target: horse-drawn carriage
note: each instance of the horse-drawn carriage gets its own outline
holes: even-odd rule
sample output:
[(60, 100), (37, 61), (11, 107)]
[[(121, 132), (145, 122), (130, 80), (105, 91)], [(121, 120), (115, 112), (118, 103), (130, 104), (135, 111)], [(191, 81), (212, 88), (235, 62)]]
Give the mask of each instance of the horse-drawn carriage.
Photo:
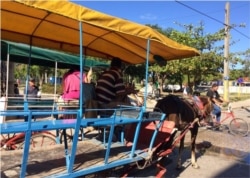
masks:
[[(118, 106), (112, 110), (112, 116), (83, 119), (83, 115), (87, 110), (81, 96), (79, 102), (77, 109), (70, 109), (63, 111), (53, 109), (49, 110), (32, 110), (27, 106), (29, 102), (24, 102), (24, 110), (1, 111), (0, 116), (24, 116), (28, 118), (28, 122), (21, 121), (1, 124), (1, 134), (18, 133), (25, 133), (24, 145), (19, 155), (21, 163), (20, 177), (30, 177), (34, 175), (42, 177), (48, 176), (55, 177), (77, 177), (126, 166), (133, 167), (133, 165), (141, 169), (153, 164), (158, 164), (160, 159), (169, 155), (180, 140), (182, 144), (184, 137), (189, 129), (193, 130), (194, 137), (192, 145), (194, 152), (195, 137), (197, 133), (199, 119), (205, 115), (194, 101), (191, 105), (175, 97), (167, 97), (157, 103), (155, 108), (148, 109), (145, 101), (143, 106)], [(160, 62), (179, 58), (191, 57), (199, 54), (195, 49), (176, 43), (148, 27), (140, 25), (124, 20), (105, 15), (66, 1), (52, 1), (48, 2), (42, 1), (7, 1), (1, 3), (2, 25), (2, 39), (30, 44), (31, 50), (33, 45), (71, 52), (79, 54), (81, 72), (83, 72), (84, 62), (84, 56), (88, 55), (102, 58), (119, 57), (127, 63), (132, 64), (146, 63), (146, 81), (148, 81), (148, 64), (152, 62)], [(32, 137), (34, 132), (54, 131), (63, 130), (64, 139), (62, 144), (55, 145), (49, 142), (47, 152), (42, 148), (37, 151), (32, 151)], [(80, 130), (89, 127), (108, 129), (108, 133), (102, 132), (103, 139), (98, 141), (93, 137), (83, 136), (79, 142)], [(74, 129), (72, 144), (67, 142), (66, 129)], [(36, 121), (32, 120), (33, 116), (42, 116), (50, 114), (53, 118)], [(58, 119), (59, 114), (73, 114), (77, 117), (71, 119)], [(187, 121), (184, 128), (179, 127), (179, 122)], [(182, 134), (176, 137), (177, 127), (182, 130)], [(192, 153), (192, 164), (197, 167), (195, 160), (194, 153)], [(6, 165), (2, 170), (11, 169), (11, 165)], [(81, 94), (84, 95), (84, 87), (81, 83)], [(129, 169), (122, 169), (124, 177)], [(27, 22), (24, 29), (20, 21)], [(170, 122), (165, 119), (169, 116), (173, 117)], [(162, 176), (164, 171), (160, 171), (156, 176)], [(169, 105), (174, 107), (173, 113), (169, 109)], [(4, 154), (1, 159), (8, 161)], [(29, 64), (32, 59), (32, 53), (29, 58)], [(51, 158), (45, 161), (41, 158)], [(117, 141), (113, 140), (115, 134)], [(209, 104), (202, 100), (203, 104)], [(163, 166), (157, 165), (164, 170)]]

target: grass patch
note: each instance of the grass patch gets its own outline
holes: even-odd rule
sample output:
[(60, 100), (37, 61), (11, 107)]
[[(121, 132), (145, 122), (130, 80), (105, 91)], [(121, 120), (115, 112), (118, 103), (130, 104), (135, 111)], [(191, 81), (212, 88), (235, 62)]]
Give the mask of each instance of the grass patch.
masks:
[(235, 93), (230, 93), (229, 98), (230, 101), (239, 101), (243, 100), (250, 99), (250, 94), (246, 93), (242, 94), (241, 92), (241, 94)]

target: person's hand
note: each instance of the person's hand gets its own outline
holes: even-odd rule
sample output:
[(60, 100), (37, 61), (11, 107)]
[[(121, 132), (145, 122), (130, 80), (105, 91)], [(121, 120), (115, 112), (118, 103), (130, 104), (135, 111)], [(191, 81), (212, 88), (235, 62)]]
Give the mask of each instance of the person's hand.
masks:
[(222, 109), (224, 109), (228, 107), (229, 102), (223, 102), (225, 101), (216, 103), (216, 105), (220, 107)]
[(223, 107), (227, 107), (228, 106), (230, 102), (228, 101), (223, 101), (222, 106)]
[(135, 91), (133, 87), (126, 87), (126, 89), (125, 89), (127, 94), (136, 94), (137, 93), (136, 89)]
[(222, 102), (217, 102), (216, 105), (220, 107), (222, 107)]

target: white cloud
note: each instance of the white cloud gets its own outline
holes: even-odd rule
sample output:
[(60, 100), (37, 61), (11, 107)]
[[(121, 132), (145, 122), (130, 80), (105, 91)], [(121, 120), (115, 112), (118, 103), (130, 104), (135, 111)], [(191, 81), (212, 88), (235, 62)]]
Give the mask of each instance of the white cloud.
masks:
[(157, 20), (157, 16), (149, 13), (142, 15), (140, 15), (140, 19), (145, 20)]

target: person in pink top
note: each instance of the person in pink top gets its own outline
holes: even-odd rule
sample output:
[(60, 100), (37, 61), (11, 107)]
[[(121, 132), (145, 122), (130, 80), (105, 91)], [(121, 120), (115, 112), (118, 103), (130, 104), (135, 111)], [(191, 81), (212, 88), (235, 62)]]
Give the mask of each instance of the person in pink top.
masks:
[[(77, 69), (73, 69), (73, 68), (64, 74), (62, 83), (63, 93), (58, 100), (59, 111), (60, 110), (64, 110), (69, 108), (66, 106), (72, 106), (79, 107), (80, 89), (80, 71)], [(73, 115), (61, 115), (60, 113), (59, 118), (61, 118), (68, 119), (77, 117)], [(83, 83), (89, 83), (88, 80), (88, 78), (85, 73), (83, 73), (82, 80)], [(71, 107), (70, 107), (71, 109), (73, 108)]]
[[(63, 100), (72, 100), (79, 99), (80, 97), (80, 71), (79, 71), (75, 69), (71, 69), (66, 73), (64, 74), (63, 79), (63, 94), (62, 96)], [(82, 78), (83, 79), (83, 83), (89, 83), (87, 82), (87, 78), (84, 72)]]

